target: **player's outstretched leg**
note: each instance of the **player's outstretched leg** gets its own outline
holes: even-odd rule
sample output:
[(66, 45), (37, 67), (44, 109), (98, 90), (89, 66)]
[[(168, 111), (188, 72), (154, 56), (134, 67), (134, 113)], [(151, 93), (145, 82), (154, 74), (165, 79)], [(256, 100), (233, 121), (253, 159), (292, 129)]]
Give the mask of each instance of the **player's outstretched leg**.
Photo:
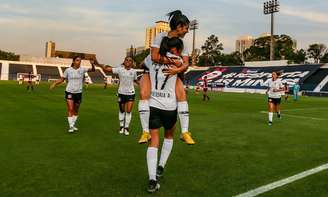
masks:
[(178, 108), (177, 106), (179, 121), (180, 119), (181, 131), (180, 139), (184, 141), (186, 144), (191, 145), (195, 144), (195, 142), (192, 137), (190, 132), (189, 131), (189, 107), (188, 105), (186, 92), (185, 92), (182, 80), (179, 78), (178, 77), (176, 84), (176, 94), (178, 102)]
[(145, 73), (141, 79), (140, 82), (140, 98), (138, 106), (138, 109), (141, 123), (143, 131), (141, 136), (138, 142), (139, 144), (143, 144), (148, 142), (151, 138), (151, 136), (149, 132), (149, 123), (150, 109), (149, 105), (150, 91), (151, 91), (149, 74)]

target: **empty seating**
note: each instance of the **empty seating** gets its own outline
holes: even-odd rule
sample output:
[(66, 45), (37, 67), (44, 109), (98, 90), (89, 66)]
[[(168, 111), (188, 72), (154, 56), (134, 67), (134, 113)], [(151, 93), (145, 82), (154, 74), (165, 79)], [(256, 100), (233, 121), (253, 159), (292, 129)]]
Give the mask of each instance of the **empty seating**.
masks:
[(328, 69), (318, 69), (317, 71), (310, 76), (305, 80), (303, 81), (302, 86), (302, 90), (311, 91), (313, 91), (318, 84), (328, 75)]
[(104, 78), (105, 76), (101, 73), (100, 69), (99, 71), (97, 68), (95, 72), (89, 72), (88, 74), (91, 79), (93, 83), (104, 83)]
[(33, 72), (33, 70), (32, 65), (16, 64), (9, 64), (9, 80), (17, 80), (17, 73), (26, 73)]
[(37, 73), (40, 74), (41, 74), (41, 80), (44, 81), (48, 81), (49, 79), (51, 80), (58, 79), (60, 78), (60, 74), (58, 68), (59, 67), (47, 66), (38, 65), (36, 66), (37, 70)]

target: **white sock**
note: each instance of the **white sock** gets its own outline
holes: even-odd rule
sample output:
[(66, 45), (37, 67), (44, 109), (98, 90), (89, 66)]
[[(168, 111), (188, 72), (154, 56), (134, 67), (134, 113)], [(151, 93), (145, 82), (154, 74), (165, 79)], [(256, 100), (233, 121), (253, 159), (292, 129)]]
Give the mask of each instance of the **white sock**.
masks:
[(170, 155), (173, 145), (173, 139), (164, 139), (161, 152), (160, 160), (159, 162), (159, 166), (165, 167), (167, 161)]
[(78, 116), (74, 115), (72, 116), (73, 120), (73, 125), (74, 127), (78, 118)]
[(148, 147), (147, 152), (147, 163), (149, 176), (149, 180), (156, 180), (157, 161), (158, 159), (158, 148), (152, 147)]
[(273, 120), (273, 112), (270, 112), (268, 113), (269, 117), (269, 122), (272, 122)]
[(119, 111), (119, 117), (120, 127), (124, 127), (124, 114), (125, 116), (124, 112)]
[(140, 100), (139, 103), (138, 107), (140, 119), (143, 131), (145, 132), (149, 132), (149, 120), (150, 112), (149, 101), (147, 100)]
[(187, 101), (182, 101), (184, 102), (178, 102), (178, 106), (177, 111), (178, 109), (178, 115), (180, 120), (181, 130), (182, 133), (188, 132), (189, 128), (189, 109)]
[(127, 113), (126, 111), (125, 116), (125, 123), (124, 127), (127, 128), (129, 128), (129, 125), (131, 121), (132, 117), (132, 113)]
[(74, 126), (74, 124), (73, 117), (69, 117), (67, 118), (68, 120), (69, 126), (70, 128)]

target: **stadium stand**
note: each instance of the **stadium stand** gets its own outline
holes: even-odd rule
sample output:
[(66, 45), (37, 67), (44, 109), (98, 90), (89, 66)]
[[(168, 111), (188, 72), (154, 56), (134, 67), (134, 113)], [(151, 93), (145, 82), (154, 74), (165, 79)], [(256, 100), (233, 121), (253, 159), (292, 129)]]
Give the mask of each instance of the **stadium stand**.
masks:
[(69, 67), (61, 67), (63, 74), (65, 71), (65, 70)]
[(316, 87), (328, 74), (328, 69), (324, 69), (320, 68), (305, 80), (304, 81), (301, 88), (306, 91), (313, 91)]
[[(283, 83), (287, 83), (291, 87), (295, 82), (299, 82), (301, 85), (306, 79), (309, 82), (314, 81), (308, 78), (318, 71), (321, 65), (296, 65), (292, 66), (280, 66), (258, 67), (212, 67), (204, 71), (191, 71), (186, 74), (186, 78), (189, 82), (189, 84), (194, 86), (202, 84), (202, 77), (206, 75), (208, 78), (208, 84), (215, 83), (219, 84), (224, 83), (227, 89), (232, 88), (239, 91), (242, 90), (262, 90), (266, 89), (265, 82), (270, 78), (273, 71), (280, 71), (284, 74), (281, 76)], [(319, 84), (323, 77), (327, 76), (327, 73), (320, 73), (320, 79), (311, 86), (314, 87)], [(325, 69), (320, 72), (327, 71)], [(259, 92), (257, 91), (250, 91), (253, 92)]]
[(91, 79), (93, 83), (104, 83), (104, 78), (105, 76), (101, 73), (102, 72), (98, 69), (97, 68), (95, 72), (89, 72), (88, 74)]
[(326, 85), (322, 87), (321, 92), (328, 92), (328, 82)]
[(17, 80), (17, 73), (26, 73), (33, 72), (33, 70), (32, 65), (20, 64), (11, 64), (13, 63), (9, 64), (9, 80)]
[(41, 74), (41, 81), (46, 81), (51, 80), (58, 79), (60, 78), (60, 74), (58, 68), (58, 67), (49, 66), (38, 65), (36, 66), (37, 70), (37, 73), (40, 74)]
[(205, 71), (200, 71), (196, 70), (198, 71), (191, 71), (185, 74), (185, 82), (188, 81), (188, 84), (193, 85), (195, 85), (197, 83), (197, 79), (201, 77), (204, 72)]

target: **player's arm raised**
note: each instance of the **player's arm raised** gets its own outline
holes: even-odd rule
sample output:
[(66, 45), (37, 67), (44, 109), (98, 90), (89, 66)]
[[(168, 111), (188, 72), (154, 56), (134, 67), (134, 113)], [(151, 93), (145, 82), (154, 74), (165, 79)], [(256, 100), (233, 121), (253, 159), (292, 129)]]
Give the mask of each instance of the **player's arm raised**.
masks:
[(90, 62), (93, 66), (97, 66), (100, 67), (105, 71), (109, 72), (113, 72), (112, 67), (102, 64), (101, 64), (95, 59), (96, 60), (92, 59), (91, 58)]
[(88, 72), (95, 72), (96, 71), (95, 64), (92, 63), (92, 59), (90, 59), (90, 62), (92, 67), (88, 69), (87, 73)]

